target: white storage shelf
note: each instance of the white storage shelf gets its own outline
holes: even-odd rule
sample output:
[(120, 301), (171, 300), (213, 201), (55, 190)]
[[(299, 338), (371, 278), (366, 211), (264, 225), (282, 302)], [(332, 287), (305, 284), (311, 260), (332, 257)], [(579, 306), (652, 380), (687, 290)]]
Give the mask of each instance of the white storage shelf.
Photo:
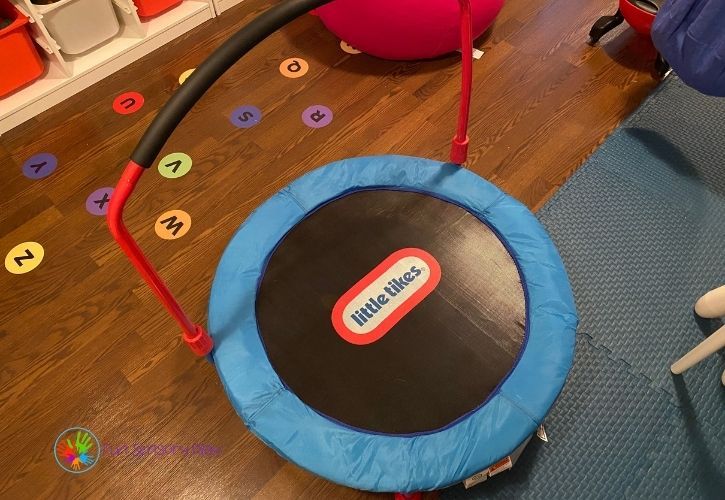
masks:
[(213, 0), (214, 2), (216, 13), (219, 14), (237, 4), (241, 3), (244, 0)]
[(64, 53), (60, 44), (54, 40), (43, 23), (42, 7), (31, 4), (29, 0), (10, 0), (13, 4), (30, 17), (33, 37), (46, 53), (46, 71), (39, 79), (23, 88), (0, 99), (0, 135), (115, 72), (215, 16), (214, 0), (185, 0), (177, 6), (155, 17), (139, 19), (133, 0), (113, 0), (121, 30), (113, 37), (83, 53), (75, 55)]

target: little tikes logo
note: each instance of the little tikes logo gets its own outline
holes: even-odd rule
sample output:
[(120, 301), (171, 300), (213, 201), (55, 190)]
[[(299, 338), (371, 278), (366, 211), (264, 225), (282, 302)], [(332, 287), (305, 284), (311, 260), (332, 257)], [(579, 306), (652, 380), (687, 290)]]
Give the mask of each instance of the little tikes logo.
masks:
[(432, 255), (420, 248), (406, 248), (397, 251), (390, 255), (338, 299), (332, 311), (332, 323), (337, 333), (345, 340), (356, 345), (366, 345), (379, 340), (409, 312), (434, 290), (440, 281), (441, 275), (440, 265)]

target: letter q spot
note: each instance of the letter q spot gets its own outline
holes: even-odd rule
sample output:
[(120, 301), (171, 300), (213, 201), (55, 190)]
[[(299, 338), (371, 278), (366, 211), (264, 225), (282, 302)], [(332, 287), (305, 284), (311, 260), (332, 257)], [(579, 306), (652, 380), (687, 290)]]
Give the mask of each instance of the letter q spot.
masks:
[(366, 345), (378, 341), (390, 331), (399, 321), (427, 297), (439, 284), (441, 277), (441, 269), (437, 260), (430, 253), (418, 248), (404, 248), (391, 254), (340, 297), (333, 308), (331, 318), (334, 329), (347, 342), (357, 345)]
[(290, 58), (283, 61), (279, 66), (279, 70), (282, 75), (288, 78), (295, 79), (303, 76), (309, 71), (309, 64), (304, 59), (298, 58)]

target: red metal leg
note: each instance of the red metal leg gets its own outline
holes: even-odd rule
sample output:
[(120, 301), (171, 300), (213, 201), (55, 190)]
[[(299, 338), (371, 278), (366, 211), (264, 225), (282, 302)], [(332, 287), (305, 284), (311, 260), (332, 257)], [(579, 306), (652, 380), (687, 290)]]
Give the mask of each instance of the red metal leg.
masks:
[(472, 91), (473, 65), (473, 38), (472, 21), (470, 0), (459, 0), (460, 12), (460, 24), (462, 67), (462, 79), (459, 114), (456, 134), (453, 139), (450, 156), (451, 162), (460, 165), (466, 162), (468, 152), (469, 138), (467, 133)]
[(213, 341), (203, 327), (192, 322), (183, 310), (157, 272), (126, 228), (123, 222), (123, 210), (126, 202), (130, 196), (145, 169), (137, 164), (131, 161), (124, 170), (123, 174), (112, 195), (107, 218), (109, 228), (114, 238), (147, 283), (170, 314), (176, 321), (182, 329), (184, 341), (194, 353), (200, 356), (206, 356), (213, 348)]

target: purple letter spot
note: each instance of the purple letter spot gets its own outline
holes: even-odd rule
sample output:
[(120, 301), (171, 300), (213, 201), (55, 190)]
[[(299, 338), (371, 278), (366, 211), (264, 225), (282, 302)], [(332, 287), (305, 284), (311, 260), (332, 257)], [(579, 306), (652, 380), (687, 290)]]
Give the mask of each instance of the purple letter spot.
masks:
[(237, 108), (233, 111), (230, 117), (231, 123), (237, 127), (242, 128), (251, 128), (260, 122), (262, 115), (261, 110), (255, 106), (245, 105)]
[(314, 128), (321, 128), (330, 124), (333, 118), (333, 112), (328, 107), (321, 105), (313, 105), (306, 109), (302, 114), (302, 121), (308, 126)]
[(22, 168), (23, 174), (30, 179), (40, 179), (48, 176), (57, 168), (57, 158), (53, 155), (49, 153), (39, 153), (26, 160)]
[(93, 192), (86, 200), (86, 210), (93, 215), (101, 216), (107, 214), (109, 204), (113, 191), (113, 187), (103, 187)]

